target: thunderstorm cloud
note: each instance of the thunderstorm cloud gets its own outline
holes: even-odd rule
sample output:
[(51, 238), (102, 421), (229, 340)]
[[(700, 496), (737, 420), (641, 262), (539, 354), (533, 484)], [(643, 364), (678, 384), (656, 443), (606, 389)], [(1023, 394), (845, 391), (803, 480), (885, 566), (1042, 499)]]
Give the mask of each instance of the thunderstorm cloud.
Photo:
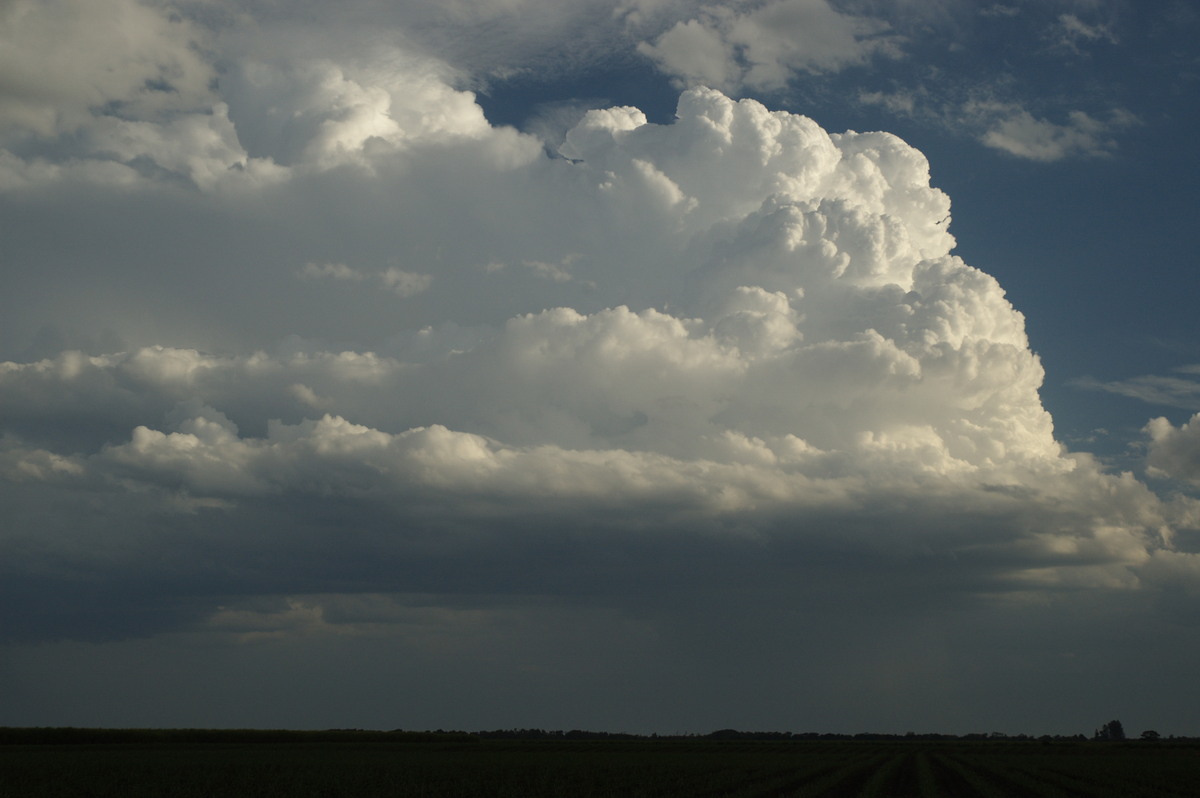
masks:
[[(1039, 397), (1044, 369), (999, 282), (954, 255), (950, 197), (932, 185), (926, 156), (890, 133), (828, 132), (810, 118), (723, 94), (781, 87), (795, 71), (822, 72), (902, 53), (886, 22), (838, 11), (823, 0), (777, 2), (742, 12), (700, 7), (640, 44), (640, 52), (684, 84), (673, 122), (655, 124), (633, 106), (588, 110), (557, 143), (489, 121), (455, 67), (395, 41), (319, 48), (248, 2), (218, 21), (156, 3), (17, 2), (3, 5), (0, 208), (8, 224), (0, 363), (1, 634), (8, 642), (68, 645), (191, 634), (255, 643), (319, 636), (377, 640), (400, 631), (425, 665), (496, 643), (556, 634), (575, 623), (625, 641), (599, 659), (692, 646), (663, 640), (654, 612), (689, 630), (719, 595), (726, 611), (764, 619), (786, 607), (832, 607), (867, 618), (875, 601), (898, 613), (935, 603), (1046, 602), (1051, 595), (1194, 593), (1200, 568), (1182, 533), (1198, 524), (1192, 500), (1158, 496), (1141, 482), (1061, 445)], [(1107, 149), (1106, 123), (1082, 115), (1059, 127), (1016, 113), (988, 133), (987, 145), (1038, 160)], [(1148, 426), (1150, 466), (1183, 481), (1198, 482), (1196, 424)], [(254, 51), (226, 28), (256, 13), (272, 46)], [(1063, 34), (1086, 40), (1108, 35), (1064, 15)], [(631, 621), (618, 609), (634, 605), (653, 617)]]

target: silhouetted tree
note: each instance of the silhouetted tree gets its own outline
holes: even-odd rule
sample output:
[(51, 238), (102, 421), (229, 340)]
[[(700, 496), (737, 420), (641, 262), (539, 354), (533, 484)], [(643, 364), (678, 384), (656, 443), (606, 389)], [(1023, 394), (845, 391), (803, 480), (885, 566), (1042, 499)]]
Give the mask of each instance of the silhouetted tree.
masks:
[(1159, 740), (1161, 735), (1155, 730), (1144, 730), (1141, 735), (1141, 739), (1147, 741), (1155, 741)]
[(1106, 741), (1122, 741), (1126, 739), (1122, 724), (1119, 720), (1112, 720), (1095, 732), (1094, 739)]

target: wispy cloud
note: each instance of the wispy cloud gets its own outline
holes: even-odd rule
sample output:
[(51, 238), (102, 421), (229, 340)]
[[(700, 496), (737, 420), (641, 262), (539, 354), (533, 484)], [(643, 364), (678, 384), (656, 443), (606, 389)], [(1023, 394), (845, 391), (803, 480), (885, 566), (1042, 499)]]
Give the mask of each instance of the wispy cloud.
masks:
[(369, 281), (374, 282), (404, 298), (410, 297), (428, 290), (434, 280), (432, 275), (405, 271), (392, 266), (381, 272), (367, 272), (351, 268), (343, 263), (319, 263), (310, 262), (297, 272), (297, 276), (306, 280), (327, 280), (357, 283)]
[(358, 282), (366, 279), (367, 275), (342, 263), (319, 263), (309, 262), (297, 273), (300, 277), (313, 280), (328, 279), (340, 281)]
[(999, 3), (994, 3), (992, 5), (982, 8), (978, 12), (980, 16), (987, 18), (989, 17), (994, 18), (998, 17), (1003, 18), (1015, 17), (1021, 13), (1021, 8), (1018, 6)]
[(1086, 389), (1102, 391), (1132, 398), (1151, 404), (1193, 410), (1200, 410), (1200, 366), (1182, 366), (1174, 370), (1183, 376), (1145, 375), (1123, 380), (1103, 382), (1092, 378), (1082, 378), (1072, 382), (1075, 386)]
[(1059, 16), (1051, 34), (1058, 46), (1076, 53), (1081, 52), (1081, 44), (1088, 44), (1098, 42), (1119, 43), (1117, 36), (1110, 25), (1105, 23), (1087, 23), (1075, 14), (1064, 13)]
[(922, 86), (915, 89), (889, 91), (863, 91), (857, 96), (860, 103), (882, 107), (899, 116), (914, 118), (954, 133), (973, 135), (983, 145), (1021, 159), (1048, 163), (1073, 158), (1093, 158), (1110, 156), (1118, 150), (1120, 134), (1142, 124), (1135, 115), (1124, 109), (1112, 109), (1100, 117), (1081, 110), (1066, 111), (1061, 122), (1037, 116), (1017, 102), (997, 98), (1012, 93), (1011, 89), (999, 85), (974, 88), (973, 93), (981, 96), (956, 100)]

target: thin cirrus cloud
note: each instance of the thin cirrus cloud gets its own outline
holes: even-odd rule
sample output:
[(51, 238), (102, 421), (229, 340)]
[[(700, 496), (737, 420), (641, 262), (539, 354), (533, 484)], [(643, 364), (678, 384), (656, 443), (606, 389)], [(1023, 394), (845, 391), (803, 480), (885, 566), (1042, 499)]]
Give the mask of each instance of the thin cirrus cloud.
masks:
[(1174, 371), (1177, 376), (1151, 375), (1144, 375), (1123, 380), (1104, 382), (1091, 378), (1076, 380), (1074, 385), (1085, 389), (1102, 391), (1140, 400), (1147, 403), (1190, 410), (1200, 410), (1200, 383), (1193, 375), (1200, 375), (1200, 365), (1178, 367)]
[[(299, 646), (389, 638), (430, 671), (502, 659), (517, 680), (541, 673), (502, 642), (529, 640), (549, 652), (584, 626), (615, 645), (578, 644), (620, 668), (653, 651), (653, 669), (706, 661), (698, 639), (726, 612), (764, 633), (785, 612), (865, 623), (830, 635), (829, 672), (847, 650), (875, 662), (874, 640), (927, 662), (903, 641), (931, 606), (1010, 607), (1103, 595), (1138, 602), (1194, 583), (1196, 502), (1157, 495), (1130, 474), (1109, 474), (1090, 455), (1066, 452), (1038, 395), (1044, 370), (998, 281), (953, 255), (949, 197), (932, 185), (925, 155), (889, 133), (829, 133), (811, 119), (698, 86), (682, 92), (672, 124), (651, 124), (637, 107), (590, 109), (548, 155), (546, 141), (488, 121), (474, 96), (451, 83), (452, 67), (394, 44), (310, 53), (284, 46), (250, 57), (231, 39), (219, 82), (205, 81), (184, 108), (143, 103), (144, 76), (225, 41), (166, 17), (162, 7), (136, 5), (136, 14), (160, 15), (117, 61), (149, 59), (95, 102), (78, 100), (69, 128), (43, 121), (35, 104), (7, 108), (0, 186), (13, 279), (0, 302), (0, 468), (1, 634), (11, 642), (83, 641), (130, 653), (183, 638), (261, 645)], [(704, 23), (720, 43), (745, 46), (735, 83), (771, 85), (788, 69), (833, 69), (891, 47), (883, 27), (845, 20), (824, 3), (780, 3), (761, 11), (825, 20), (846, 46), (807, 65), (755, 38), (770, 26), (753, 11)], [(1172, 443), (1193, 433), (1153, 425), (1154, 467), (1186, 476)], [(655, 38), (655, 57), (668, 64), (671, 39)], [(600, 679), (604, 670), (562, 663), (569, 671)], [(72, 236), (49, 235), (71, 217)]]

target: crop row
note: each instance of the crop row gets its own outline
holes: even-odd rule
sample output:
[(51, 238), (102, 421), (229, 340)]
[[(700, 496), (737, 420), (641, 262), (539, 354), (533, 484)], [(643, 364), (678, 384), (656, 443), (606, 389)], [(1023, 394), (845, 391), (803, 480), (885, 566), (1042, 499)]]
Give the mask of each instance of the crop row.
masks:
[(588, 745), (483, 741), (467, 744), (139, 744), (0, 746), (0, 797), (136, 796), (347, 796), (372, 795), (438, 797), (498, 796), (603, 798), (607, 796), (664, 796), (668, 798), (750, 798), (776, 796), (847, 798), (1006, 798), (1020, 795), (1035, 798), (1179, 798), (1194, 794), (1200, 773), (1200, 747), (1180, 746), (1083, 744), (1073, 745), (926, 743), (853, 743), (705, 744), (621, 743)]

